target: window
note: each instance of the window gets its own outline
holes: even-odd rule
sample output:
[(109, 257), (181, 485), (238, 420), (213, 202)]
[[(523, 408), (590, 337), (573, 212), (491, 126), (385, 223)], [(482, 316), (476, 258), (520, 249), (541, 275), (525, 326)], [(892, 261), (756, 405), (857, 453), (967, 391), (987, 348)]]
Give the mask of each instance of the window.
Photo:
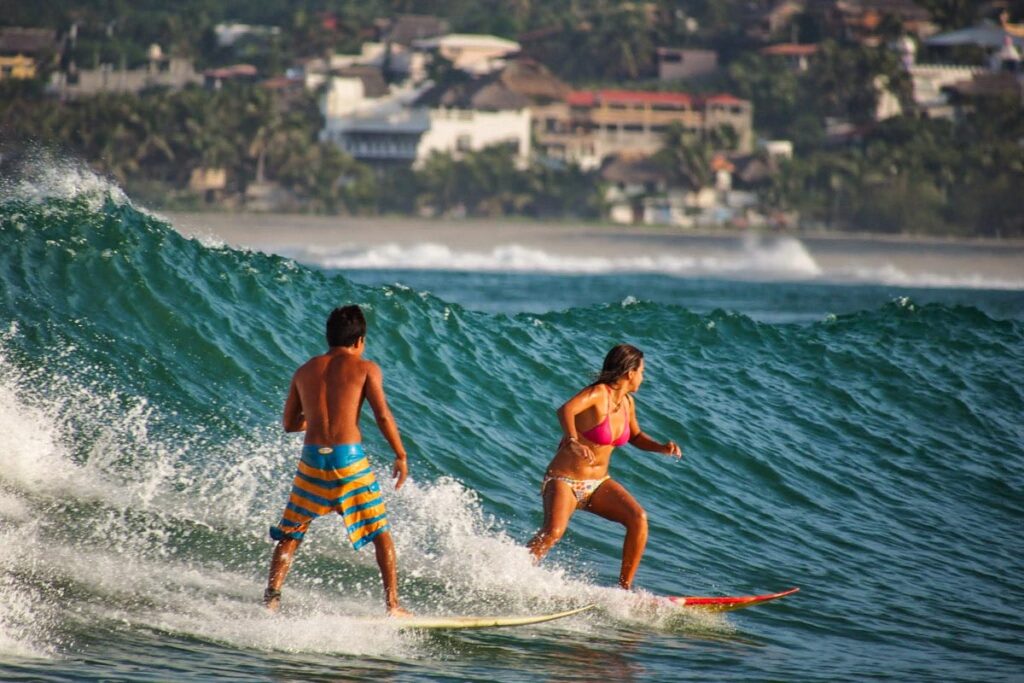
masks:
[(632, 133), (641, 132), (643, 131), (643, 126), (640, 124), (627, 124), (623, 126), (624, 131)]

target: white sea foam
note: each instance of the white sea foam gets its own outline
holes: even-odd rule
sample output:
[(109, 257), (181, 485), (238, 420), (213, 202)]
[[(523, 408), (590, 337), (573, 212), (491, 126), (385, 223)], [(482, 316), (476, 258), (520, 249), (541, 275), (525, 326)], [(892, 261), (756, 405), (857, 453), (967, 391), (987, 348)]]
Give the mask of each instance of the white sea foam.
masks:
[(743, 279), (891, 285), (902, 287), (1013, 290), (1024, 289), (1024, 278), (1009, 278), (974, 272), (940, 273), (929, 271), (914, 272), (890, 263), (835, 266), (823, 266), (799, 239), (791, 238), (761, 240), (751, 234), (734, 250), (697, 255), (664, 252), (650, 255), (598, 256), (565, 255), (518, 244), (499, 245), (487, 251), (458, 250), (439, 243), (398, 244), (390, 243), (375, 246), (345, 245), (334, 247), (311, 246), (278, 248), (279, 252), (308, 264), (327, 269), (394, 269), (487, 272), (574, 274), (658, 273), (681, 277), (722, 277)]
[(29, 161), (25, 163), (16, 179), (0, 184), (0, 200), (18, 199), (23, 201), (40, 202), (49, 199), (63, 199), (88, 198), (91, 210), (99, 210), (108, 198), (120, 205), (130, 201), (123, 191), (115, 182), (96, 173), (82, 162), (71, 158), (62, 158), (45, 149), (38, 149), (31, 153)]
[[(25, 373), (3, 353), (17, 329), (0, 339), (0, 541), (7, 549), (0, 559), (0, 655), (53, 656), (75, 647), (63, 634), (107, 624), (166, 631), (244, 648), (376, 656), (431, 656), (425, 640), (385, 625), (369, 628), (352, 617), (382, 614), (382, 598), (372, 550), (350, 551), (337, 516), (317, 520), (285, 588), (285, 610), (277, 617), (268, 616), (258, 604), (272, 545), (266, 538), (266, 527), (277, 520), (294, 466), (295, 439), (261, 432), (225, 445), (160, 424), (159, 405), (97, 390), (87, 379), (98, 371), (84, 368), (82, 377)], [(586, 632), (607, 627), (609, 621), (678, 629), (679, 614), (615, 589), (596, 586), (585, 576), (550, 563), (534, 567), (526, 550), (485, 512), (476, 494), (453, 479), (409, 482), (400, 492), (384, 486), (398, 552), (403, 600), (419, 614), (522, 614), (560, 609), (589, 602), (600, 602), (603, 610), (559, 623), (558, 628)], [(230, 566), (208, 556), (203, 545), (250, 549)], [(730, 629), (722, 619), (687, 614), (686, 627)], [(328, 567), (320, 574), (310, 573), (310, 566)]]
[(837, 270), (833, 276), (837, 280), (871, 284), (879, 284), (911, 288), (1014, 290), (1024, 290), (1024, 278), (1016, 278), (994, 277), (980, 273), (944, 274), (927, 271), (911, 273), (891, 263), (885, 263), (878, 266), (847, 268)]
[(596, 274), (630, 272), (681, 275), (729, 275), (740, 276), (753, 273), (789, 279), (804, 279), (818, 276), (822, 272), (800, 240), (786, 238), (763, 243), (753, 238), (744, 242), (742, 249), (733, 253), (713, 255), (660, 254), (621, 256), (587, 256), (556, 254), (537, 248), (513, 243), (496, 246), (488, 251), (461, 251), (439, 243), (422, 243), (407, 245), (391, 243), (376, 246), (306, 247), (286, 248), (279, 250), (301, 261), (325, 268), (348, 269), (405, 269), (489, 272), (515, 272)]

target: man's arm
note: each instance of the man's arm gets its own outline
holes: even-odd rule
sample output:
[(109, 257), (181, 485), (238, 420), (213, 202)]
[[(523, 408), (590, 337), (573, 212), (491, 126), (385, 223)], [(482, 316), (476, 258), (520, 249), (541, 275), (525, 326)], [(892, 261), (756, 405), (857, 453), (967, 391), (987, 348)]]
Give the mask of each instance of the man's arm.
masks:
[(384, 394), (382, 372), (377, 364), (367, 360), (369, 366), (366, 382), (366, 397), (372, 409), (378, 428), (396, 455), (392, 476), (396, 478), (396, 490), (401, 487), (407, 476), (407, 458), (395, 420), (389, 408)]
[(304, 431), (306, 428), (306, 421), (302, 410), (301, 401), (294, 376), (293, 377), (285, 404), (283, 414), (283, 427), (286, 432), (293, 432)]

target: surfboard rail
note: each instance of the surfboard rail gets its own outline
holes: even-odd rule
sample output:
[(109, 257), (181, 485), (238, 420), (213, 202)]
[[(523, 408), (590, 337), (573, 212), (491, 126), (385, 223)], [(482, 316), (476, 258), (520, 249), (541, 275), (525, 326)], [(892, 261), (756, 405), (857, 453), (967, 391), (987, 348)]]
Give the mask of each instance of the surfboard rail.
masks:
[(676, 606), (711, 611), (729, 611), (748, 607), (779, 599), (798, 592), (800, 587), (794, 587), (780, 592), (758, 595), (734, 596), (666, 596), (667, 600)]
[(505, 616), (496, 615), (488, 616), (417, 616), (400, 618), (380, 617), (361, 619), (361, 622), (377, 625), (386, 625), (405, 630), (423, 629), (428, 630), (451, 630), (511, 627), (538, 624), (579, 614), (595, 608), (597, 604), (591, 603), (583, 606), (559, 612), (535, 615)]

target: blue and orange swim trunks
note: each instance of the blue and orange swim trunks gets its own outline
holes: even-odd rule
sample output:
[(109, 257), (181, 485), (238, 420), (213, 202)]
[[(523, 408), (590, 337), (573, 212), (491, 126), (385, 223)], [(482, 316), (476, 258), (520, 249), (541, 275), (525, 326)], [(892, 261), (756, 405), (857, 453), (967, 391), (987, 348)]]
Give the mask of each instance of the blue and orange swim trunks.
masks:
[(304, 445), (288, 501), (279, 524), (270, 528), (270, 537), (278, 541), (288, 538), (299, 540), (303, 538), (312, 520), (331, 511), (336, 512), (343, 517), (349, 540), (356, 551), (389, 528), (386, 512), (379, 485), (360, 444), (345, 444), (332, 446)]

